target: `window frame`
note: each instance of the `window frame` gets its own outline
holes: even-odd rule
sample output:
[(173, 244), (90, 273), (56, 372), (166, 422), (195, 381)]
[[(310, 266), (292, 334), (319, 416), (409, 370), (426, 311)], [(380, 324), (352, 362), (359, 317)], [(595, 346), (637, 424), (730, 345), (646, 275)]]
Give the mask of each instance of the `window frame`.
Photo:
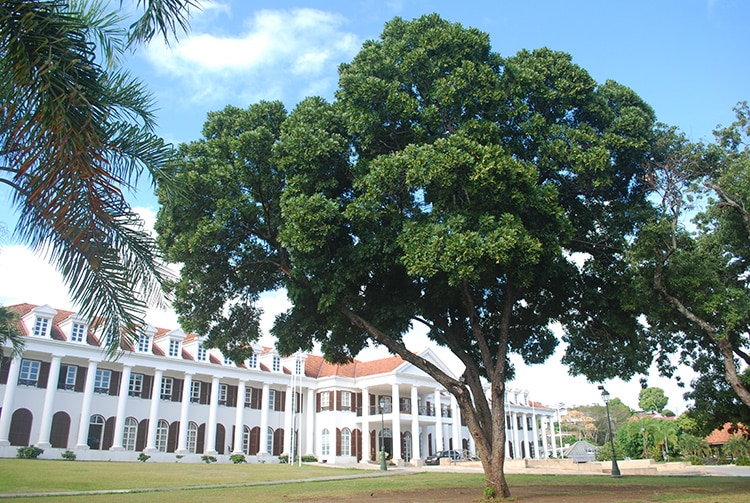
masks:
[(172, 396), (174, 388), (174, 379), (171, 377), (162, 377), (161, 381), (160, 392), (160, 400), (172, 400)]
[(176, 339), (170, 339), (168, 349), (168, 356), (172, 358), (179, 358), (181, 351), (181, 342)]
[(74, 391), (76, 386), (78, 367), (75, 365), (69, 365), (66, 367), (66, 371), (63, 389), (69, 391)]
[(143, 397), (143, 389), (144, 375), (139, 373), (131, 373), (131, 374), (128, 386), (128, 395), (132, 397)]
[(41, 369), (41, 361), (37, 360), (27, 359), (23, 358), (21, 364), (19, 371), (17, 384), (19, 385), (37, 387), (39, 382), (39, 377)]
[[(97, 368), (96, 371), (94, 381), (94, 393), (103, 394), (109, 394), (110, 387), (111, 381), (111, 370), (107, 369), (103, 369)], [(104, 385), (106, 382), (106, 386)]]
[(84, 342), (86, 333), (86, 328), (85, 324), (73, 322), (71, 326), (71, 330), (70, 341), (76, 343), (80, 343)]
[(32, 335), (36, 337), (48, 337), (49, 333), (49, 327), (51, 319), (48, 317), (40, 316), (36, 316), (34, 324), (32, 331)]

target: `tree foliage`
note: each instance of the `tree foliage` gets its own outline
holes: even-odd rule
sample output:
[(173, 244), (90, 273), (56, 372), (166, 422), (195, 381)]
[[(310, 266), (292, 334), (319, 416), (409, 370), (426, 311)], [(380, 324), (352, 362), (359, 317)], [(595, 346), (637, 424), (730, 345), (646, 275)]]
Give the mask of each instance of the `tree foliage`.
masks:
[[(653, 112), (634, 92), (612, 81), (599, 85), (566, 54), (542, 49), (503, 58), (491, 50), (487, 34), (430, 15), (408, 22), (398, 18), (387, 23), (380, 39), (366, 42), (351, 63), (341, 65), (339, 86), (334, 104), (315, 97), (302, 101), (287, 115), (279, 103), (260, 103), (242, 111), (231, 107), (210, 115), (201, 139), (183, 147), (175, 179), (189, 196), (173, 203), (163, 198), (157, 228), (168, 259), (185, 264), (175, 290), (181, 321), (241, 361), (257, 331), (257, 310), (252, 304), (262, 292), (284, 287), (293, 306), (277, 318), (272, 331), (283, 354), (320, 345), (329, 361), (347, 362), (372, 340), (429, 374), (454, 395), (482, 457), (488, 485), (500, 496), (510, 495), (503, 473), (505, 434), (503, 426), (505, 381), (512, 375), (507, 353), (519, 352), (527, 363), (542, 363), (558, 343), (549, 326), (553, 320), (564, 324), (578, 352), (590, 333), (605, 335), (628, 352), (640, 354), (639, 324), (617, 295), (624, 245), (644, 199), (641, 172), (652, 139)], [(430, 339), (453, 352), (466, 368), (458, 379), (407, 349), (403, 337), (416, 323), (427, 328)], [(614, 372), (640, 369), (629, 360), (608, 358)]]
[(666, 396), (662, 388), (655, 387), (642, 388), (639, 394), (638, 401), (638, 405), (643, 411), (650, 412), (661, 413), (667, 405), (669, 399)]
[[(129, 45), (149, 40), (157, 31), (168, 38), (176, 27), (185, 27), (191, 1), (153, 0), (142, 2), (144, 13), (133, 25), (130, 35), (120, 26), (125, 19), (101, 1), (84, 2), (2, 0), (0, 8), (0, 182), (12, 189), (12, 202), (19, 215), (14, 234), (37, 251), (45, 253), (62, 274), (74, 302), (82, 307), (80, 313), (104, 325), (105, 333), (131, 332), (141, 322), (146, 305), (159, 303), (165, 271), (159, 263), (159, 251), (137, 214), (133, 212), (123, 195), (145, 170), (153, 179), (162, 177), (172, 150), (154, 134), (153, 101), (143, 85), (120, 67), (118, 58)], [(116, 350), (118, 337), (110, 349)]]
[(750, 363), (750, 289), (747, 282), (750, 259), (750, 186), (749, 111), (746, 103), (741, 103), (736, 109), (737, 119), (731, 126), (715, 131), (716, 142), (708, 145), (691, 143), (672, 129), (661, 129), (649, 179), (655, 196), (654, 214), (644, 226), (629, 253), (629, 260), (639, 284), (641, 308), (649, 326), (649, 340), (662, 372), (669, 375), (674, 368), (670, 355), (678, 354), (680, 362), (692, 366), (706, 383), (697, 382), (693, 385), (706, 391), (711, 387), (723, 388), (715, 379), (721, 379), (732, 388), (734, 407), (750, 408), (750, 390), (741, 375), (741, 369)]

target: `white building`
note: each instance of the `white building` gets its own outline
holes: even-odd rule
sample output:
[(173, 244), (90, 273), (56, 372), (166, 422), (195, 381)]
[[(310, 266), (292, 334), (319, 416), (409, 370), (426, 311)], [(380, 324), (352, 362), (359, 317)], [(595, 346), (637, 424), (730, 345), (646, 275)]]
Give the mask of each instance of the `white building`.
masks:
[[(145, 326), (135, 347), (127, 348), (117, 359), (107, 359), (100, 338), (90, 330), (88, 321), (71, 312), (27, 304), (11, 306), (20, 316), (25, 345), (22, 357), (10, 359), (10, 348), (4, 346), (0, 368), (0, 457), (14, 457), (18, 446), (34, 445), (46, 449), (42, 457), (58, 459), (63, 451), (72, 450), (79, 459), (135, 461), (141, 451), (156, 461), (199, 461), (202, 455), (244, 454), (250, 462), (275, 461), (281, 454), (310, 455), (328, 463), (352, 463), (376, 460), (381, 443), (393, 461), (417, 464), (438, 451), (452, 449), (476, 452), (453, 397), (432, 378), (398, 357), (339, 365), (328, 364), (322, 357), (309, 354), (281, 357), (275, 350), (257, 346), (249, 359), (239, 364), (225, 359), (219, 351), (202, 347), (199, 335)], [(556, 452), (554, 441), (554, 410), (529, 401), (527, 393), (510, 392), (506, 399), (507, 457), (539, 458)], [(430, 349), (420, 354), (451, 374)]]

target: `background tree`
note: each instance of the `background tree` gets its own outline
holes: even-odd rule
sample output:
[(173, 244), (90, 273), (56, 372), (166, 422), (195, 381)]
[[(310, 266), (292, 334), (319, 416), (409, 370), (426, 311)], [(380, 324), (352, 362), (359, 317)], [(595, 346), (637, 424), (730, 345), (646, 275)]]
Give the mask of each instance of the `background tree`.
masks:
[[(119, 334), (124, 326), (129, 333), (140, 323), (147, 304), (157, 303), (162, 298), (161, 283), (165, 276), (154, 241), (144, 229), (141, 219), (131, 210), (123, 194), (145, 170), (153, 179), (160, 178), (172, 151), (153, 132), (152, 99), (141, 84), (120, 67), (119, 58), (127, 47), (148, 40), (158, 32), (166, 38), (187, 24), (187, 10), (194, 1), (143, 1), (143, 15), (133, 23), (130, 33), (120, 27), (125, 19), (109, 9), (106, 2), (82, 2), (1, 0), (0, 11), (0, 182), (11, 188), (13, 203), (19, 214), (14, 234), (35, 250), (43, 252), (60, 271), (69, 288), (72, 300), (81, 307), (81, 314), (103, 325), (106, 334)], [(119, 337), (113, 338), (112, 350), (118, 348)]]
[(629, 421), (616, 432), (616, 442), (624, 455), (633, 458), (650, 458), (658, 460), (663, 459), (664, 451), (673, 455), (678, 452), (678, 428), (674, 421), (644, 417)]
[(716, 143), (708, 145), (691, 144), (673, 130), (663, 129), (660, 135), (660, 147), (656, 149), (650, 181), (659, 200), (650, 224), (646, 225), (635, 242), (630, 255), (631, 262), (642, 282), (644, 309), (650, 328), (650, 339), (662, 371), (668, 374), (673, 368), (668, 355), (678, 353), (681, 362), (692, 366), (704, 379), (721, 375), (745, 407), (750, 407), (750, 389), (743, 381), (740, 369), (749, 364), (750, 294), (747, 284), (750, 255), (750, 213), (747, 209), (750, 202), (750, 162), (748, 108), (745, 102), (735, 108), (737, 119), (731, 126), (715, 131)]
[(650, 412), (661, 413), (668, 403), (668, 399), (664, 393), (663, 389), (656, 387), (643, 388), (639, 393), (638, 402), (640, 409), (646, 412)]
[[(586, 415), (591, 417), (595, 428), (595, 434), (592, 439), (596, 445), (605, 445), (609, 437), (609, 430), (607, 424), (607, 418), (606, 407), (599, 405), (592, 405), (588, 406), (580, 406), (576, 408)], [(612, 431), (615, 432), (633, 416), (633, 410), (625, 404), (617, 397), (611, 399), (609, 403), (610, 415), (612, 426)]]
[[(175, 290), (182, 322), (240, 360), (256, 330), (258, 313), (250, 304), (261, 292), (284, 286), (293, 307), (278, 317), (273, 328), (281, 353), (312, 349), (317, 342), (330, 361), (346, 362), (373, 340), (432, 376), (454, 395), (482, 457), (488, 487), (504, 498), (510, 494), (504, 475), (504, 397), (506, 380), (513, 376), (507, 353), (516, 351), (529, 363), (543, 363), (558, 342), (549, 327), (552, 321), (563, 321), (573, 343), (587, 343), (587, 333), (606, 333), (626, 351), (639, 353), (639, 325), (616, 296), (624, 240), (632, 231), (638, 205), (644, 204), (640, 173), (651, 141), (654, 112), (630, 90), (610, 81), (600, 86), (566, 54), (543, 49), (504, 59), (491, 51), (487, 35), (429, 15), (408, 23), (397, 18), (387, 24), (379, 40), (368, 41), (351, 63), (340, 66), (340, 84), (333, 105), (314, 97), (301, 102), (287, 117), (277, 104), (258, 104), (243, 112), (232, 108), (210, 116), (202, 140), (183, 147), (176, 179), (190, 196), (174, 204), (164, 199), (157, 227), (169, 260), (185, 264)], [(409, 351), (402, 338), (415, 323), (427, 327), (429, 338), (453, 352), (466, 368), (458, 379)]]

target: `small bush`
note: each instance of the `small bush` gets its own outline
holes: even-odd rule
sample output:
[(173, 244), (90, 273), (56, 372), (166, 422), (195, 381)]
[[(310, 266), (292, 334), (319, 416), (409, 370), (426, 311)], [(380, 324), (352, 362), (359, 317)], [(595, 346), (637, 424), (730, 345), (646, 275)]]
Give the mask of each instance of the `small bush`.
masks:
[(735, 461), (736, 466), (750, 466), (750, 457), (744, 456), (740, 457), (738, 457)]
[(201, 460), (207, 464), (217, 462), (217, 458), (215, 456), (207, 455), (203, 455), (201, 458)]
[(231, 455), (230, 456), (230, 461), (234, 464), (239, 464), (246, 463), (246, 459), (244, 455), (242, 454), (233, 454)]
[(691, 456), (686, 456), (684, 459), (689, 462), (693, 465), (704, 465), (705, 463), (704, 459), (700, 457), (693, 455), (689, 455)]
[(285, 464), (289, 463), (289, 456), (287, 455), (280, 455), (279, 457), (278, 455), (279, 463), (281, 464)]
[(301, 461), (304, 462), (317, 462), (317, 460), (316, 456), (310, 455), (306, 455), (301, 457)]
[(69, 450), (67, 450), (62, 453), (61, 452), (61, 456), (64, 460), (71, 461), (75, 461), (76, 459), (76, 454)]
[(26, 459), (35, 459), (39, 457), (44, 451), (44, 450), (35, 446), (29, 446), (25, 447), (19, 447), (17, 450), (17, 458)]
[(138, 461), (145, 462), (149, 459), (150, 459), (151, 456), (144, 454), (146, 453), (141, 452), (138, 457)]

